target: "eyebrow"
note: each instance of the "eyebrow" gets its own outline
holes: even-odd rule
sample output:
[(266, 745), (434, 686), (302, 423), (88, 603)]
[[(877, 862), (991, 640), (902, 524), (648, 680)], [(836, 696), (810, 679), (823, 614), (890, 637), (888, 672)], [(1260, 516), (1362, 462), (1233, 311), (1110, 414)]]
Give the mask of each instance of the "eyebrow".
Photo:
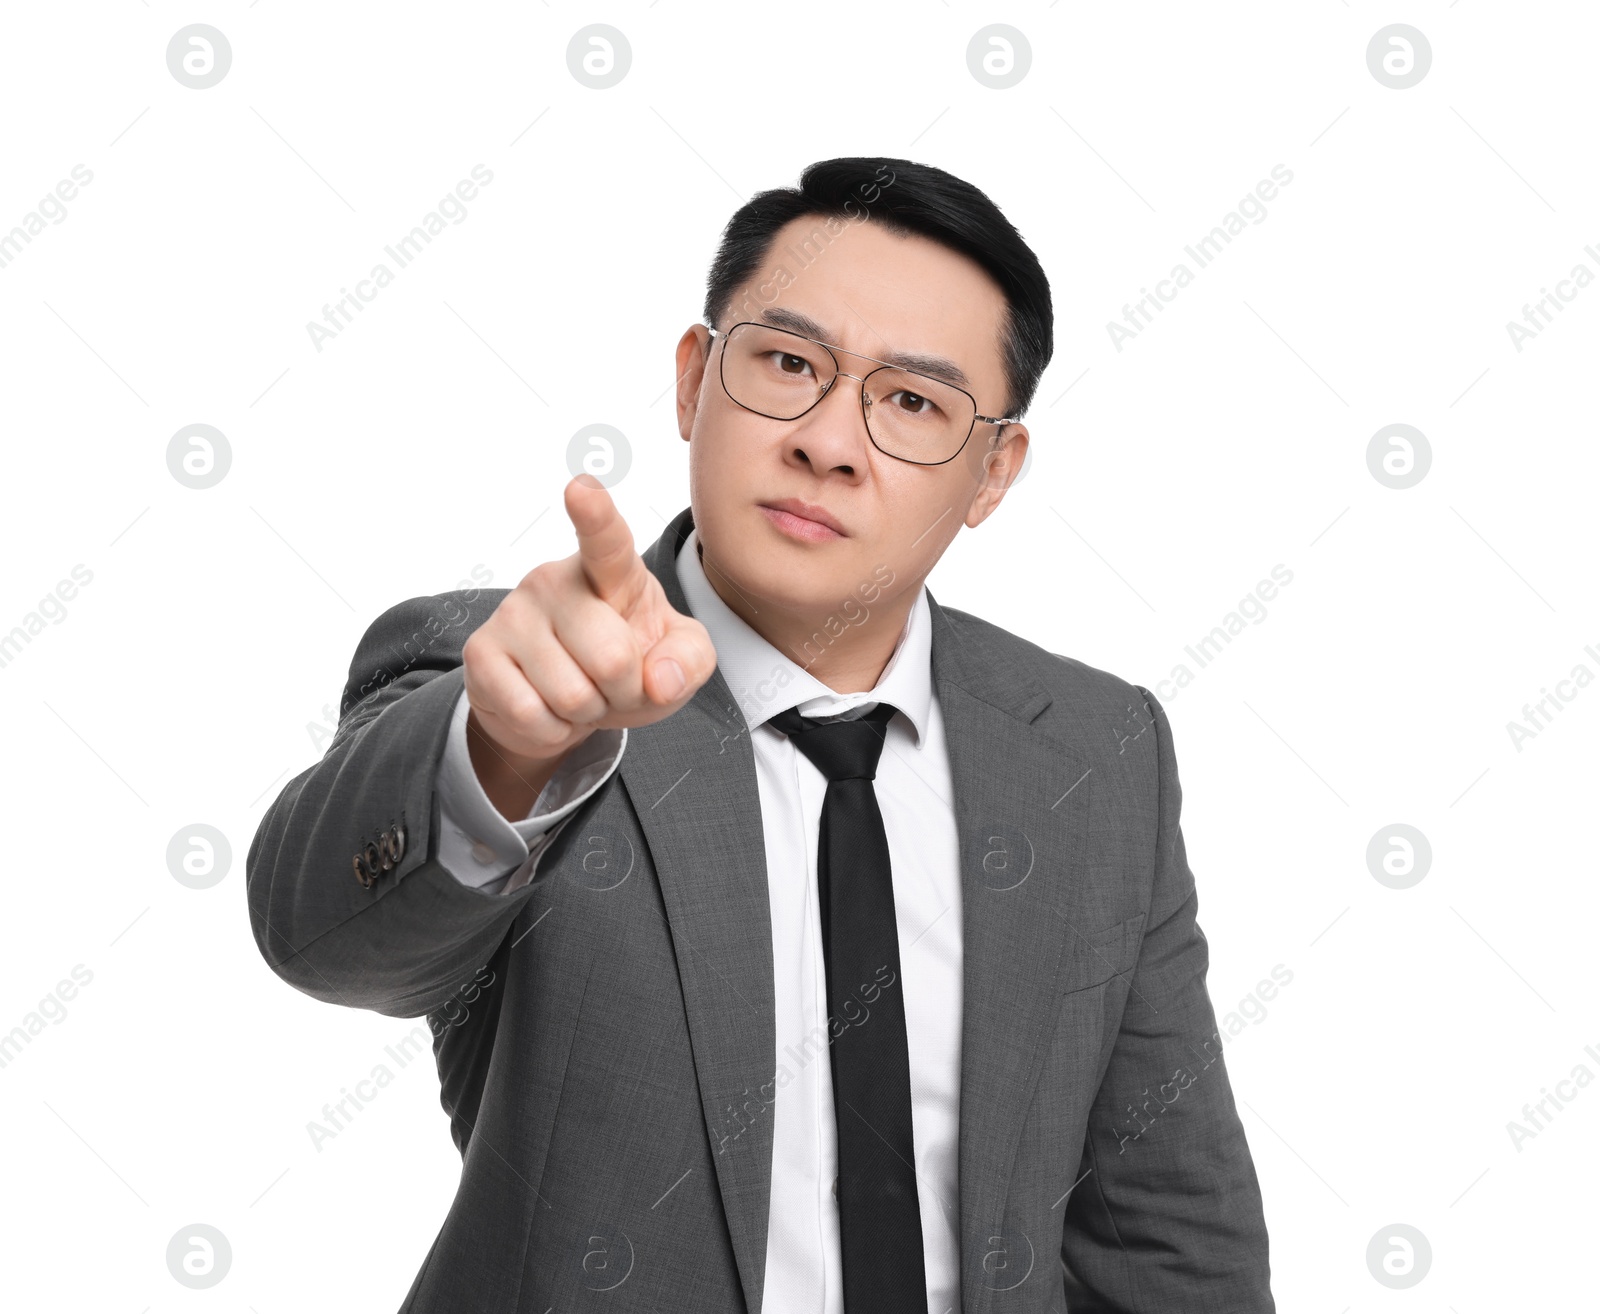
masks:
[[(972, 385), (963, 370), (954, 362), (944, 357), (922, 353), (906, 352), (891, 352), (881, 359), (895, 366), (939, 379), (964, 389), (970, 389)], [(827, 343), (833, 335), (809, 316), (780, 306), (761, 310), (760, 319), (772, 325)]]

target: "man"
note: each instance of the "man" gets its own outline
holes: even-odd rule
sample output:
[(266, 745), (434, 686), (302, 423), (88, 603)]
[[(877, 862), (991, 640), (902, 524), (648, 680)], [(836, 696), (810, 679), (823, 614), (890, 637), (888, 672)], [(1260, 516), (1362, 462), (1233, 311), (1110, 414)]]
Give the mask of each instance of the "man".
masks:
[(1024, 413), (1052, 350), (1049, 287), (1033, 253), (985, 195), (941, 170), (899, 159), (838, 159), (747, 203), (725, 229), (698, 322), (676, 344), (678, 431), (690, 447), (690, 502), (642, 556), (604, 487), (582, 475), (564, 489), (578, 552), (535, 568), (513, 590), (417, 597), (379, 616), (358, 646), (327, 755), (286, 787), (262, 822), (247, 864), (252, 928), (273, 971), (317, 999), (431, 1022), (445, 1108), (465, 1162), (459, 1192), (402, 1308), (413, 1311), (669, 1310), (879, 1314), (883, 1311), (1273, 1311), (1258, 1185), (1219, 1051), (1169, 725), (1149, 692), (936, 602), (923, 581), (958, 533), (996, 512), (1027, 451)]

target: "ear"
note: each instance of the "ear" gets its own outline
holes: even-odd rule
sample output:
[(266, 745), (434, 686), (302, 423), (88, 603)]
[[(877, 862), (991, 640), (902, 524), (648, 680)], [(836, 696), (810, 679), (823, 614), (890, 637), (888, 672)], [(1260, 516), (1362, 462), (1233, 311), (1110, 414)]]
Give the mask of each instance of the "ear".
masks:
[(710, 333), (703, 324), (695, 323), (685, 330), (677, 345), (675, 356), (676, 376), (676, 408), (680, 434), (685, 442), (690, 440), (697, 411), (699, 394), (712, 344)]
[(986, 445), (977, 450), (972, 466), (977, 490), (964, 518), (966, 526), (974, 529), (998, 507), (1007, 490), (1021, 472), (1029, 441), (1027, 428), (1020, 424), (1011, 424), (1001, 431), (1006, 436), (999, 445)]

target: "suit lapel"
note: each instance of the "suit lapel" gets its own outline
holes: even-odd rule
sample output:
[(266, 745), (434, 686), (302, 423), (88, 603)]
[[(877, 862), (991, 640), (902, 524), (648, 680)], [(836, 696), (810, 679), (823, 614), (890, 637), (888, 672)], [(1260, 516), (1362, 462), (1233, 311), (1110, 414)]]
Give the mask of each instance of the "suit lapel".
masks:
[(961, 1309), (968, 1314), (984, 1314), (995, 1291), (1019, 1284), (1028, 1271), (1052, 1274), (1059, 1262), (1052, 1246), (1041, 1254), (1037, 1238), (1007, 1235), (1001, 1227), (1014, 1156), (1038, 1077), (1045, 1042), (1059, 1012), (1058, 981), (1075, 928), (1084, 925), (1087, 887), (1080, 860), (1093, 777), (1078, 754), (1034, 724), (1053, 698), (1008, 646), (984, 642), (973, 621), (950, 616), (929, 592), (933, 620), (932, 669), (950, 757), (962, 896), (963, 1000), (959, 1148)]
[[(630, 731), (619, 771), (646, 837), (664, 900), (680, 976), (700, 1094), (731, 1241), (749, 1311), (760, 1311), (764, 1277), (773, 1149), (772, 1085), (776, 1067), (772, 933), (759, 793), (747, 727), (719, 667), (683, 709), (654, 725)], [(676, 555), (693, 524), (686, 508), (642, 556), (676, 611), (691, 614), (676, 572)]]
[[(1005, 1247), (1007, 1265), (1021, 1264), (1022, 1239), (999, 1236), (1010, 1164), (1036, 1079), (1042, 1041), (1057, 1012), (1056, 983), (1083, 889), (1076, 861), (1092, 782), (1071, 750), (1033, 726), (1051, 696), (1006, 650), (982, 641), (973, 623), (946, 614), (930, 594), (933, 683), (946, 726), (960, 854), (964, 949), (959, 1170), (962, 1308), (974, 1314), (986, 1309), (990, 1286), (1009, 1284), (985, 1272), (985, 1254)], [(619, 771), (649, 845), (672, 934), (702, 1104), (731, 1241), (749, 1311), (758, 1314), (763, 1291), (773, 1151), (772, 1082), (776, 1069), (772, 942), (765, 853), (753, 752), (744, 719), (719, 668), (677, 715), (630, 733)], [(694, 522), (685, 508), (642, 556), (676, 610), (690, 612), (676, 572), (676, 555)], [(1033, 1263), (1053, 1264), (1054, 1254), (1034, 1256)]]

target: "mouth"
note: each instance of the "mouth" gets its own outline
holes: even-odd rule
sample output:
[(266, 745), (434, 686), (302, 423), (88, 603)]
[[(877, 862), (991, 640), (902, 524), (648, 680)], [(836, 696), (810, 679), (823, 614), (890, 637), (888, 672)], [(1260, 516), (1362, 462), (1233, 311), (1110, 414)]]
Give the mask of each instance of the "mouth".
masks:
[(791, 497), (757, 505), (761, 511), (778, 530), (793, 538), (809, 542), (822, 542), (835, 540), (847, 536), (841, 523), (824, 508)]

